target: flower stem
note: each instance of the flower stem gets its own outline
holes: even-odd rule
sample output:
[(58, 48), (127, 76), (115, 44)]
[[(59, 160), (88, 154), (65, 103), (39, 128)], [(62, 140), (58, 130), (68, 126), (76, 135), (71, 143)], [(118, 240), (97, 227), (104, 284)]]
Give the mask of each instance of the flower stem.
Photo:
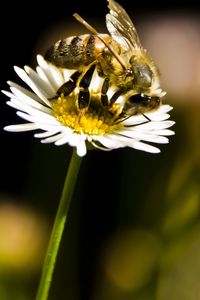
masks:
[(74, 189), (79, 170), (81, 163), (81, 159), (76, 153), (74, 149), (73, 152), (64, 184), (62, 193), (59, 205), (53, 227), (46, 255), (43, 266), (42, 274), (36, 298), (36, 300), (46, 300), (48, 297), (50, 287), (54, 270), (59, 247), (64, 229), (68, 214), (70, 204)]

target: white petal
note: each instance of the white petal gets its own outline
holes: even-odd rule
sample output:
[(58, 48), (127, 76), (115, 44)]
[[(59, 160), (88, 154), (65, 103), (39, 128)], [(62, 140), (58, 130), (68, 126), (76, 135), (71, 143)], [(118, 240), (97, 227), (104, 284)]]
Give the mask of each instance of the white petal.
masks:
[(10, 88), (13, 93), (19, 100), (20, 101), (40, 110), (46, 112), (50, 113), (51, 112), (50, 108), (47, 107), (41, 104), (37, 101), (31, 98), (25, 94), (21, 92), (21, 91), (14, 87), (12, 87)]
[(101, 91), (102, 87), (103, 84), (105, 79), (104, 78), (99, 76), (98, 73), (97, 69), (95, 69), (94, 74), (93, 74), (91, 82), (89, 88), (90, 92), (95, 93), (99, 93)]
[(17, 111), (16, 114), (23, 119), (29, 122), (35, 123), (35, 120), (33, 116), (30, 116), (30, 115), (20, 111)]
[(147, 133), (134, 130), (124, 130), (117, 133), (120, 134), (121, 134), (130, 138), (134, 138), (134, 139), (146, 141), (151, 142), (164, 144), (169, 142), (168, 138), (154, 134)]
[(175, 124), (175, 122), (171, 121), (162, 121), (158, 122), (154, 121), (150, 121), (150, 122), (140, 125), (139, 124), (136, 128), (135, 126), (136, 130), (159, 130), (168, 128)]
[(63, 85), (64, 81), (64, 79), (60, 72), (58, 71), (55, 75), (54, 79), (55, 81), (54, 85), (52, 84), (42, 68), (40, 67), (36, 67), (36, 70), (39, 75), (44, 81), (48, 83), (48, 85), (50, 85), (55, 94), (57, 90), (58, 90), (61, 85)]
[(39, 128), (38, 127), (36, 124), (30, 123), (24, 123), (26, 124), (11, 125), (4, 127), (5, 132), (6, 131), (13, 132), (21, 132), (34, 130)]
[(8, 97), (11, 98), (13, 97), (13, 94), (10, 92), (5, 90), (0, 91)]
[[(24, 112), (19, 111), (18, 110), (17, 115), (26, 120), (30, 122), (45, 124), (56, 125), (60, 125), (60, 123), (53, 117), (47, 114), (42, 115), (40, 114), (37, 115), (37, 113), (34, 115), (24, 113)], [(41, 111), (40, 113), (42, 113)]]
[(50, 113), (49, 115), (50, 110), (47, 112), (45, 112), (36, 108), (33, 107), (25, 103), (24, 103), (18, 99), (17, 98), (13, 98), (12, 97), (11, 102), (14, 104), (18, 106), (20, 110), (25, 112), (33, 116), (36, 116), (38, 119), (38, 117), (43, 118), (48, 118), (46, 117), (53, 119), (51, 120), (55, 119)]
[(167, 104), (164, 104), (160, 106), (157, 110), (153, 111), (153, 113), (158, 114), (162, 113), (166, 113), (172, 110), (173, 108), (173, 107)]
[(54, 96), (56, 92), (56, 90), (52, 88), (52, 86), (41, 78), (36, 72), (29, 67), (27, 66), (24, 67), (24, 68), (26, 72), (29, 76), (30, 79), (34, 82), (36, 86), (40, 88), (41, 91), (45, 92), (46, 96), (46, 97), (50, 98)]
[[(160, 149), (157, 148), (153, 146), (140, 142), (134, 142), (133, 144), (133, 148), (139, 150), (152, 153), (160, 153)], [(130, 144), (129, 146), (131, 147)]]
[(170, 115), (166, 113), (162, 113), (164, 114), (150, 114), (152, 115), (148, 114), (148, 118), (152, 121), (163, 121), (169, 119)]
[[(81, 157), (85, 155), (87, 151), (85, 142), (86, 138), (85, 135), (83, 135), (74, 133), (70, 135), (69, 136), (69, 137), (67, 141), (67, 137), (65, 141), (69, 143), (69, 145), (73, 146), (77, 148), (77, 155), (81, 156)], [(60, 145), (59, 140), (56, 144), (56, 145)], [(64, 142), (64, 137), (63, 140)]]
[(139, 141), (139, 140), (133, 138), (129, 138), (124, 136), (118, 135), (113, 135), (112, 133), (112, 138), (116, 140), (124, 146), (121, 147), (126, 147), (126, 146), (140, 150), (153, 153), (159, 153), (160, 151), (159, 149), (155, 147), (144, 143)]
[(54, 86), (57, 90), (61, 85), (63, 85), (65, 81), (64, 78), (56, 67), (52, 66), (51, 65), (51, 70), (50, 74), (52, 74), (52, 81), (54, 85)]
[(175, 132), (171, 130), (167, 129), (162, 129), (164, 130), (159, 130), (153, 131), (156, 133), (154, 134), (165, 136), (170, 136), (175, 134)]
[(61, 132), (63, 133), (60, 133), (56, 135), (49, 137), (40, 141), (43, 143), (53, 143), (64, 137), (65, 133)]
[(42, 56), (38, 55), (37, 58), (38, 63), (39, 65), (42, 69), (52, 86), (55, 90), (55, 91), (64, 83), (64, 79), (63, 81), (61, 74), (58, 69), (59, 68), (54, 67), (54, 66), (49, 64), (44, 60)]
[(123, 143), (122, 143), (116, 139), (114, 139), (112, 135), (106, 135), (102, 136), (99, 136), (96, 140), (98, 141), (104, 146), (108, 148), (115, 149), (122, 147), (123, 147)]
[(47, 63), (44, 59), (42, 55), (37, 55), (37, 61), (39, 66), (43, 68), (47, 68)]
[(35, 84), (29, 77), (23, 69), (19, 69), (21, 68), (15, 66), (14, 68), (19, 77), (37, 94), (35, 95), (38, 95), (43, 102), (49, 106), (50, 106), (50, 104), (48, 100), (49, 95), (48, 95), (39, 89)]
[(129, 117), (123, 121), (122, 120), (123, 125), (128, 126), (133, 126), (138, 124), (150, 122), (142, 115), (135, 115), (130, 117)]
[(46, 132), (38, 133), (34, 134), (34, 137), (37, 138), (43, 138), (52, 136), (56, 134), (57, 133), (59, 132), (57, 131), (44, 131)]
[(51, 132), (56, 131), (56, 133), (64, 132), (65, 127), (58, 123), (59, 124), (50, 124), (38, 122), (35, 123), (38, 125), (38, 128), (44, 131), (49, 131)]
[(71, 130), (67, 131), (69, 132), (65, 132), (65, 135), (61, 138), (55, 142), (55, 146), (56, 145), (58, 146), (63, 145), (69, 142), (72, 137), (72, 133), (73, 134)]
[[(18, 110), (22, 109), (14, 102), (12, 101), (7, 101), (6, 104), (13, 108), (17, 110)], [(12, 99), (11, 98), (11, 100), (12, 100)]]
[(79, 140), (80, 135), (76, 133), (72, 133), (74, 134), (71, 134), (69, 141), (69, 145), (77, 147)]
[(87, 152), (86, 143), (85, 144), (85, 139), (84, 139), (81, 137), (78, 144), (77, 145), (77, 155), (81, 157), (85, 156)]
[(37, 66), (36, 69), (37, 72), (40, 77), (44, 81), (49, 85), (50, 85), (53, 90), (54, 90), (53, 87), (49, 81), (45, 73), (41, 67)]
[(43, 102), (36, 94), (26, 89), (15, 83), (11, 81), (6, 82), (11, 86), (9, 87), (14, 87), (20, 91), (24, 94), (31, 98), (32, 99), (38, 102)]

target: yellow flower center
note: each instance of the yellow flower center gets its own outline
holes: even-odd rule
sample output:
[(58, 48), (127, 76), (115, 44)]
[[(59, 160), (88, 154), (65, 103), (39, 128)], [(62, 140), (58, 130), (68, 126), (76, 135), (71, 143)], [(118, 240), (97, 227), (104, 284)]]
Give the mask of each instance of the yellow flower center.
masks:
[(110, 133), (119, 128), (123, 126), (120, 122), (119, 114), (121, 113), (121, 107), (117, 104), (112, 105), (112, 107), (104, 107), (101, 103), (99, 99), (90, 99), (90, 104), (88, 108), (82, 109), (78, 109), (76, 103), (74, 96), (65, 96), (62, 94), (56, 99), (52, 100), (52, 113), (59, 122), (65, 126), (73, 129), (77, 133), (83, 133), (89, 135), (103, 135), (108, 132)]

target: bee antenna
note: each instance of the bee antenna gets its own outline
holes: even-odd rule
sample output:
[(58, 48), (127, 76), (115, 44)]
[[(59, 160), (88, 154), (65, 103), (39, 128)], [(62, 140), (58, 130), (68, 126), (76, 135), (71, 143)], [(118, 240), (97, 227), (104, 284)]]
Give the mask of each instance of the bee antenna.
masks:
[(104, 43), (104, 44), (109, 50), (118, 61), (121, 65), (124, 70), (126, 70), (127, 69), (123, 61), (119, 55), (115, 52), (113, 48), (100, 37), (98, 32), (88, 23), (79, 15), (79, 14), (75, 13), (73, 15), (77, 21), (78, 21), (82, 24), (91, 32), (98, 37), (100, 41)]
[(151, 122), (151, 119), (149, 117), (142, 113), (142, 114), (148, 122)]

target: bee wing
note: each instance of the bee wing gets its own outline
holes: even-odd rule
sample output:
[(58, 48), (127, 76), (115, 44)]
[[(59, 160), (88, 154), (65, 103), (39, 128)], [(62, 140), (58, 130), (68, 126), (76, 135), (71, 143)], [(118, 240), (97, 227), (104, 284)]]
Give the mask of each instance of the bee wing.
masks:
[(108, 0), (108, 6), (110, 10), (110, 13), (106, 15), (106, 25), (109, 32), (114, 40), (121, 45), (128, 51), (132, 48), (136, 49), (137, 48), (142, 48), (142, 46), (135, 28), (130, 18), (124, 9), (118, 3), (113, 0)]

